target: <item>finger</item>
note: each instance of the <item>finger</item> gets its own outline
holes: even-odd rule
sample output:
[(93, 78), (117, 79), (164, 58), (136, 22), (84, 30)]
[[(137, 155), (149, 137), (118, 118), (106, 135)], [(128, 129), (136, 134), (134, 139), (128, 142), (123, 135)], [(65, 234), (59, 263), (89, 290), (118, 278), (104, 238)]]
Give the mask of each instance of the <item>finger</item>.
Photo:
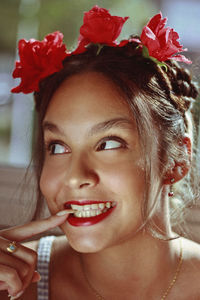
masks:
[(9, 288), (6, 282), (2, 281), (0, 281), (0, 291), (7, 290)]
[[(16, 270), (10, 267), (6, 266), (2, 264), (0, 264), (0, 279), (1, 283), (2, 281), (6, 283), (8, 291), (11, 295), (14, 295), (18, 293), (22, 290), (22, 286), (23, 286), (22, 282)], [(3, 285), (4, 284), (0, 285), (3, 286)]]
[(27, 224), (10, 228), (5, 230), (2, 230), (0, 233), (1, 236), (9, 240), (20, 241), (27, 239), (51, 229), (56, 227), (60, 225), (65, 222), (65, 221), (69, 215), (69, 214), (74, 212), (74, 210), (70, 209), (62, 211), (62, 214), (58, 215), (54, 215), (42, 220), (33, 221)]
[[(9, 254), (11, 253), (4, 253), (2, 250), (1, 253), (2, 259), (0, 256), (0, 261), (3, 260), (3, 264), (16, 270), (22, 282), (23, 286), (23, 290), (24, 290), (29, 286), (33, 279), (38, 281), (40, 276), (39, 273), (35, 275), (34, 276), (37, 262), (37, 252), (31, 249), (19, 244), (17, 244), (17, 248), (16, 252)], [(2, 243), (2, 241), (0, 238), (0, 243)]]
[(33, 275), (32, 280), (33, 284), (35, 282), (37, 282), (41, 280), (41, 276), (36, 270)]
[[(16, 245), (17, 249), (13, 253), (9, 253), (7, 249), (10, 243), (11, 242), (1, 237), (0, 240), (0, 250), (2, 253), (2, 258), (4, 255), (5, 259), (4, 261), (3, 259), (3, 264), (6, 260), (6, 262), (12, 261), (12, 263), (14, 259), (20, 259), (20, 260), (25, 262), (29, 265), (33, 265), (37, 260), (37, 252), (33, 250), (30, 248), (24, 246), (19, 243), (16, 243)], [(0, 257), (0, 262), (2, 261)]]
[[(16, 252), (12, 253), (5, 252), (1, 251), (0, 254), (0, 261), (3, 265), (16, 271), (23, 285), (23, 290), (25, 290), (29, 285), (32, 281), (35, 272), (37, 261), (37, 252), (36, 252), (29, 248), (27, 248), (19, 244), (18, 243)], [(5, 244), (5, 240), (0, 239), (0, 248), (3, 241)], [(12, 296), (13, 295), (13, 291), (9, 292)], [(4, 244), (4, 248), (6, 248), (5, 246)]]
[(16, 294), (14, 295), (16, 296), (11, 296), (9, 293), (8, 297), (10, 297), (10, 300), (14, 300), (19, 299), (19, 297), (23, 295), (24, 291), (22, 291)]
[(16, 270), (23, 284), (23, 290), (24, 290), (28, 287), (30, 283), (34, 281), (34, 282), (39, 281), (40, 277), (39, 273), (35, 272), (37, 261), (37, 252), (18, 243), (16, 244), (17, 248), (16, 252), (11, 253), (7, 252), (7, 246), (9, 245), (10, 241), (6, 240), (7, 239), (0, 238), (0, 263), (1, 263)]
[(0, 264), (2, 264), (7, 266), (16, 270), (19, 276), (22, 280), (26, 277), (29, 272), (29, 265), (22, 260), (17, 258), (13, 255), (10, 255), (2, 251), (0, 251)]

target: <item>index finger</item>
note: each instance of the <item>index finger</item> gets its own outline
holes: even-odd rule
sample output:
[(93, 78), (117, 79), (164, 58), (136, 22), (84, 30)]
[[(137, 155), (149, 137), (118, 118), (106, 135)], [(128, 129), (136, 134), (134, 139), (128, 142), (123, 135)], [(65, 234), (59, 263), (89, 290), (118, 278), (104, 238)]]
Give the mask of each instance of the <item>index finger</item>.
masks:
[(74, 212), (74, 210), (70, 209), (66, 209), (68, 210), (64, 210), (62, 215), (54, 215), (42, 220), (32, 221), (27, 224), (22, 225), (3, 230), (0, 232), (0, 236), (9, 240), (13, 240), (17, 242), (21, 242), (22, 241), (30, 238), (36, 235), (56, 227), (62, 224), (67, 218), (69, 214)]

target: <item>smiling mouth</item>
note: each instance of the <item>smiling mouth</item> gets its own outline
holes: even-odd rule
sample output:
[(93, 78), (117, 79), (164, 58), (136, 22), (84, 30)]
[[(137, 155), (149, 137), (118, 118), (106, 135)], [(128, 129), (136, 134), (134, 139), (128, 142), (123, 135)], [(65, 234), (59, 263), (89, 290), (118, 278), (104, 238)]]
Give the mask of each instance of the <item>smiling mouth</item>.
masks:
[(68, 203), (64, 206), (67, 208), (70, 208), (74, 210), (75, 211), (72, 215), (75, 217), (80, 218), (88, 218), (95, 217), (104, 213), (105, 213), (112, 208), (116, 206), (116, 203), (114, 202), (98, 202), (100, 203), (84, 204), (85, 205), (73, 204)]

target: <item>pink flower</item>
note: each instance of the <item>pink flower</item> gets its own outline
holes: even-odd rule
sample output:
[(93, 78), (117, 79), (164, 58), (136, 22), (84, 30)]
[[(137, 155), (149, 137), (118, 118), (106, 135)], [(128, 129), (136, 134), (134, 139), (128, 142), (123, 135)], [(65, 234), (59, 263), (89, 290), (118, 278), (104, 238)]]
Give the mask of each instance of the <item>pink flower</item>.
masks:
[(38, 41), (34, 39), (31, 39), (28, 41), (21, 39), (18, 44), (20, 61), (17, 61), (13, 73), (13, 78), (21, 78), (21, 83), (16, 87), (11, 90), (11, 92), (16, 93), (22, 92), (25, 93), (30, 93), (34, 91), (39, 91), (39, 83), (41, 79), (43, 79), (52, 74), (59, 71), (63, 66), (62, 62), (67, 55), (66, 51), (66, 47), (63, 43), (63, 34), (57, 31), (53, 33), (46, 36), (43, 41)]
[[(80, 29), (80, 32), (78, 48), (72, 53), (75, 54), (81, 53), (87, 51), (85, 46), (91, 43), (98, 44), (105, 44), (111, 46), (120, 46), (120, 44), (117, 44), (116, 40), (120, 34), (123, 26), (126, 21), (128, 17), (111, 16), (108, 10), (98, 7), (96, 4), (92, 9), (84, 14), (83, 24)], [(123, 45), (125, 43), (123, 40)]]
[(160, 13), (153, 17), (143, 29), (141, 36), (141, 40), (142, 44), (148, 48), (149, 56), (155, 58), (159, 61), (163, 62), (167, 60), (171, 59), (187, 63), (193, 63), (184, 56), (177, 53), (187, 50), (183, 49), (178, 40), (179, 36), (177, 32), (173, 29), (169, 27), (165, 27), (167, 20), (166, 18), (162, 19), (162, 14)]

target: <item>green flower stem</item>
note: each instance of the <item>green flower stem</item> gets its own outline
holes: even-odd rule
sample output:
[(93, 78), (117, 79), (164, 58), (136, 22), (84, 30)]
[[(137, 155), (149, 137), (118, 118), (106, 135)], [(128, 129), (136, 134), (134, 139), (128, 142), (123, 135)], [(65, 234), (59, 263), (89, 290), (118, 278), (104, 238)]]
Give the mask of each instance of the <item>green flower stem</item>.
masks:
[(100, 52), (104, 46), (103, 44), (95, 44), (99, 47), (98, 48), (96, 55), (99, 55), (100, 53)]

